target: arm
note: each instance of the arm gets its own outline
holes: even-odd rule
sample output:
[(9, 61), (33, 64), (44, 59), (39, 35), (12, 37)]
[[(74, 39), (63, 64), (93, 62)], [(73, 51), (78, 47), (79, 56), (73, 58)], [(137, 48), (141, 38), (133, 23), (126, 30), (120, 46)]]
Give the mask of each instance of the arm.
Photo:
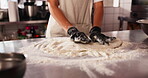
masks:
[(93, 25), (92, 29), (90, 31), (90, 36), (91, 40), (95, 42), (100, 42), (98, 43), (105, 45), (103, 44), (108, 44), (109, 46), (109, 42), (112, 42), (110, 41), (117, 39), (114, 37), (110, 37), (105, 35), (101, 33), (101, 29), (102, 28), (98, 27), (102, 25), (103, 13), (103, 1), (95, 3), (94, 4), (94, 12)]
[(103, 15), (103, 10), (104, 12), (103, 7), (103, 1), (99, 2), (94, 3), (94, 11), (93, 22), (93, 26), (101, 26), (102, 25)]
[(61, 26), (67, 31), (67, 34), (69, 34), (71, 39), (75, 42), (78, 43), (82, 43), (87, 44), (85, 43), (90, 43), (90, 39), (82, 32), (80, 32), (76, 29), (78, 28), (73, 27), (73, 26), (64, 15), (60, 9), (58, 7), (59, 3), (58, 0), (48, 0), (49, 4), (50, 2), (49, 9), (51, 14), (54, 18), (60, 25)]
[(72, 25), (64, 15), (60, 9), (58, 7), (59, 3), (58, 0), (48, 0), (48, 1), (50, 5), (49, 4), (49, 9), (51, 14), (54, 18), (60, 25), (61, 26), (62, 26), (67, 32), (68, 28), (72, 27)]

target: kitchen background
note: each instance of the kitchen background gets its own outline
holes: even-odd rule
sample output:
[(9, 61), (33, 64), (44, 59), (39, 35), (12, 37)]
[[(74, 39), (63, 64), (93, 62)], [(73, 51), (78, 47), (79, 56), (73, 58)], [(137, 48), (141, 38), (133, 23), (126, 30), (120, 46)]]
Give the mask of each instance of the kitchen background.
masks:
[[(34, 17), (29, 16), (20, 14), (24, 14), (24, 10), (22, 10), (23, 6), (19, 5), (20, 8), (18, 8), (19, 17), (16, 18), (17, 19), (12, 19), (9, 17), (13, 17), (12, 14), (9, 14), (8, 7), (11, 7), (10, 5), (8, 6), (8, 1), (6, 0), (0, 0), (0, 14), (2, 10), (8, 12), (8, 14), (4, 14), (3, 20), (2, 18), (0, 21), (0, 38), (2, 39), (6, 33), (7, 35), (14, 34), (18, 33), (19, 29), (24, 30), (29, 28), (27, 27), (34, 26), (39, 33), (40, 34), (44, 35), (45, 30), (47, 25), (48, 18), (45, 18), (47, 17), (49, 17), (50, 13), (47, 12), (48, 8), (45, 6), (48, 4), (44, 3), (44, 6), (40, 6), (40, 12), (37, 13), (39, 13), (38, 16)], [(124, 17), (128, 17), (130, 16), (132, 0), (104, 0), (104, 17), (103, 21), (102, 30), (103, 32), (110, 31), (118, 31), (121, 23), (118, 18), (120, 16)], [(123, 22), (123, 30), (127, 30), (128, 26), (128, 22)], [(13, 1), (18, 1), (16, 0), (10, 0)], [(21, 1), (19, 0), (20, 5), (21, 3)], [(33, 5), (31, 4), (25, 4), (28, 5)], [(40, 2), (37, 4), (40, 5)], [(45, 13), (47, 16), (45, 17)], [(0, 16), (2, 15), (1, 13)], [(44, 11), (44, 15), (43, 13)], [(13, 16), (15, 17), (15, 15)]]

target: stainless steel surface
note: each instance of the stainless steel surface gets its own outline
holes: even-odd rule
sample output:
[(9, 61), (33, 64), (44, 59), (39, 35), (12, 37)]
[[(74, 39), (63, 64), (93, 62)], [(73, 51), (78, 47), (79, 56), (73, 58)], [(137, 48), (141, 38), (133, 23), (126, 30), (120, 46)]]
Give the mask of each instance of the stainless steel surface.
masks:
[(25, 59), (26, 59), (24, 55), (25, 54), (17, 53), (0, 53), (0, 78), (22, 78), (24, 75), (26, 68), (26, 63)]
[(44, 38), (40, 38), (38, 39), (29, 39), (19, 40), (5, 41), (1, 41), (0, 44), (1, 49), (0, 47), (0, 52), (4, 53), (6, 52), (10, 53), (8, 52), (18, 52), (18, 50), (22, 47), (27, 46), (34, 42), (38, 42), (39, 41), (44, 40)]
[(144, 32), (148, 35), (148, 19), (144, 19), (136, 21), (141, 24), (141, 27)]
[(27, 16), (29, 16), (31, 18), (36, 17), (38, 11), (38, 7), (35, 5), (25, 5), (25, 9)]
[[(27, 71), (24, 78), (89, 78), (88, 74), (85, 72), (76, 67), (70, 68), (70, 69), (67, 67), (55, 65), (48, 63), (46, 64), (27, 64)], [(147, 55), (143, 57), (138, 57), (138, 59), (134, 60), (125, 61), (119, 62), (116, 63), (118, 64), (108, 64), (107, 67), (115, 71), (115, 74), (112, 76), (108, 76), (104, 74), (101, 74), (95, 71), (95, 68), (92, 73), (98, 76), (96, 77), (91, 77), (94, 78), (148, 78), (148, 69), (147, 71), (148, 65), (148, 55)], [(117, 37), (121, 39), (121, 40), (133, 42), (137, 43), (141, 45), (146, 45), (148, 46), (148, 36), (145, 34), (144, 34), (142, 30), (128, 30), (126, 31), (118, 31), (108, 32), (104, 32), (104, 34)], [(24, 46), (27, 46), (34, 42), (37, 42), (45, 39), (43, 38), (39, 39), (34, 39), (22, 40), (10, 41), (0, 42), (0, 52), (14, 52), (18, 51), (18, 49)], [(113, 67), (116, 66), (116, 68)], [(148, 47), (146, 48), (148, 49)], [(101, 69), (100, 70), (101, 72)]]
[(0, 21), (8, 20), (8, 9), (0, 9)]
[(26, 24), (47, 24), (48, 22), (48, 20), (32, 20), (28, 21), (24, 21), (14, 22), (0, 22), (0, 25), (12, 25), (12, 24), (16, 25), (17, 23), (17, 25), (21, 24), (19, 25)]
[(4, 12), (0, 11), (0, 20), (3, 20), (4, 16)]

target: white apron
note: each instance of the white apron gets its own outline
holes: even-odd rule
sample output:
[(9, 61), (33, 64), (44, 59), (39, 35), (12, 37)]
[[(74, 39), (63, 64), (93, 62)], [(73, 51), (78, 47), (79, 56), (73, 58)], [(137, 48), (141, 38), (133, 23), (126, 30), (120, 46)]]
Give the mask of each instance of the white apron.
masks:
[[(92, 27), (92, 23), (91, 18), (92, 8), (93, 0), (59, 0), (59, 8), (61, 9), (65, 16), (69, 21), (71, 23), (80, 31), (86, 33), (84, 34), (88, 34), (91, 27)], [(66, 31), (62, 28), (52, 16), (52, 14), (49, 19), (49, 20), (46, 32), (46, 38), (53, 37), (63, 37), (68, 36)]]

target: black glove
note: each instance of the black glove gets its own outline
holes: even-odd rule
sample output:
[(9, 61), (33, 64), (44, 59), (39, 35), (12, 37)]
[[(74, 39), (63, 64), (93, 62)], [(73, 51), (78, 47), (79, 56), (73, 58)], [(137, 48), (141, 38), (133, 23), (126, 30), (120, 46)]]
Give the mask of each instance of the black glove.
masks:
[(108, 46), (110, 41), (111, 43), (111, 41), (116, 39), (116, 37), (110, 37), (103, 34), (101, 34), (101, 28), (100, 28), (96, 26), (92, 28), (89, 33), (90, 33), (90, 37), (92, 41), (96, 42), (100, 42), (98, 43), (105, 45), (103, 44), (108, 44)]
[(86, 33), (80, 32), (79, 32), (77, 28), (73, 27), (70, 27), (67, 32), (70, 36), (71, 39), (76, 43), (82, 43), (87, 44), (85, 43), (90, 43), (92, 41), (84, 34)]

